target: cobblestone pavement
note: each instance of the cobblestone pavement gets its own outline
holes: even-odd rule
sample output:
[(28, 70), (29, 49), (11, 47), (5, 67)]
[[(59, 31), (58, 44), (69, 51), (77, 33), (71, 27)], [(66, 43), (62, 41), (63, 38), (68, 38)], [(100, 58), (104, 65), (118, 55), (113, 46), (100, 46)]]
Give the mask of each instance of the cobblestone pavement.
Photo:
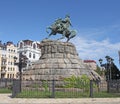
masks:
[(41, 99), (29, 98), (25, 99), (27, 98), (13, 98), (9, 97), (12, 95), (8, 94), (0, 94), (0, 104), (120, 104), (120, 98), (63, 98), (65, 99), (59, 98), (61, 99), (57, 98), (46, 99), (40, 98)]

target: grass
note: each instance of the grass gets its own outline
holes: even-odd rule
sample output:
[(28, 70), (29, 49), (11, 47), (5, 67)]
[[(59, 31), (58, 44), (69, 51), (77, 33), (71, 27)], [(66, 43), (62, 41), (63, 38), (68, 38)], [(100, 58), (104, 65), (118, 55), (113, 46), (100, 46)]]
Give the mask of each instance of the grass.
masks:
[(12, 91), (10, 89), (6, 88), (0, 88), (0, 93), (11, 93)]
[(108, 93), (104, 91), (105, 92), (102, 92), (94, 93), (94, 97), (97, 98), (109, 98), (120, 97), (120, 93)]
[[(15, 97), (20, 98), (50, 98), (52, 94), (51, 92), (39, 91), (41, 92), (37, 91), (23, 91)], [(85, 93), (73, 92), (68, 92), (56, 91), (55, 94), (55, 98), (89, 98), (89, 93)], [(120, 97), (120, 94), (114, 93), (100, 92), (98, 93), (94, 93), (93, 97), (96, 98), (107, 98)]]
[(23, 91), (16, 96), (18, 98), (49, 98), (51, 94), (50, 92), (40, 91), (42, 92), (34, 91), (27, 91), (25, 90)]

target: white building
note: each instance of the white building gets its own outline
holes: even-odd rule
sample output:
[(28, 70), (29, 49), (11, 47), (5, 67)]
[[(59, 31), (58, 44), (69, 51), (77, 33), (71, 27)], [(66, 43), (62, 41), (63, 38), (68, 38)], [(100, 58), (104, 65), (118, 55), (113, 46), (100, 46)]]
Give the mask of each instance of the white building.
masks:
[(36, 41), (28, 40), (22, 40), (20, 41), (19, 41), (17, 46), (18, 48), (18, 53), (20, 54), (21, 53), (27, 57), (28, 58), (26, 70), (29, 66), (31, 66), (32, 63), (38, 60), (39, 60), (39, 59), (41, 55), (40, 42)]

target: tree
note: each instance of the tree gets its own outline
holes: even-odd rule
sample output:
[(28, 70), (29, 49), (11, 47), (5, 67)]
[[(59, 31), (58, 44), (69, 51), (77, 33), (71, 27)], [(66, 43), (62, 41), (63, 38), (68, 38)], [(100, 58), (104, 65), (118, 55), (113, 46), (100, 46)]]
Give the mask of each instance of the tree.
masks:
[(120, 79), (120, 72), (116, 65), (115, 65), (113, 61), (115, 60), (109, 56), (107, 56), (105, 57), (107, 62), (104, 64), (102, 64), (102, 61), (104, 60), (100, 59), (99, 60), (101, 67), (104, 67), (105, 68), (105, 72), (106, 80), (111, 80), (112, 78), (112, 80), (116, 79)]
[(102, 70), (101, 69), (97, 64), (97, 69), (95, 70), (101, 77), (103, 75), (104, 71)]
[(111, 79), (120, 79), (120, 72), (116, 65), (113, 63), (112, 62), (111, 69)]

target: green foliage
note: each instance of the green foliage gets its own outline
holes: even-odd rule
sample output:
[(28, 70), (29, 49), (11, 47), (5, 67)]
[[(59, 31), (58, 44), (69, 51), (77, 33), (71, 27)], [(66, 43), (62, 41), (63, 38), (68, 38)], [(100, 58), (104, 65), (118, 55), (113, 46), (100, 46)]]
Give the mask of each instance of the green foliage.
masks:
[(95, 71), (101, 76), (104, 74), (102, 73), (106, 73), (102, 71), (98, 65), (97, 64), (97, 69)]
[(48, 81), (44, 80), (43, 82), (42, 80), (42, 87), (44, 87), (46, 93), (47, 91), (48, 93)]
[(71, 76), (70, 78), (65, 78), (64, 80), (65, 84), (64, 87), (67, 88), (79, 88), (84, 90), (85, 91), (89, 91), (90, 84), (90, 80), (88, 76), (87, 75), (83, 75), (80, 77)]

